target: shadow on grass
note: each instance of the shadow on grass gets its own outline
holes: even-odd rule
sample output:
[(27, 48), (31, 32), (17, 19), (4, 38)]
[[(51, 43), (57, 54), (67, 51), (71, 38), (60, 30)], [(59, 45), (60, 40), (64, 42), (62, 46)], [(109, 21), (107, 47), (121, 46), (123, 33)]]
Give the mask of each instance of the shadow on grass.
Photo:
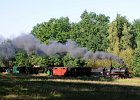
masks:
[[(111, 85), (102, 84), (90, 83), (81, 83), (63, 82), (59, 82), (49, 81), (50, 78), (42, 77), (16, 77), (4, 76), (0, 76), (0, 99), (34, 99), (60, 100), (102, 100), (139, 100), (140, 96), (140, 87), (134, 86), (129, 86)], [(34, 79), (36, 80), (31, 80)]]
[(39, 79), (43, 80), (52, 79), (62, 79), (66, 80), (64, 79), (69, 80), (67, 79), (73, 80), (77, 80), (90, 81), (105, 81), (110, 82), (115, 80), (109, 77), (91, 77), (93, 76), (90, 77), (86, 76), (72, 77), (58, 76), (34, 76), (30, 74), (29, 75), (25, 75), (21, 74), (20, 76), (19, 74), (14, 76), (18, 77), (16, 78), (22, 79), (26, 79), (24, 80), (29, 79)]

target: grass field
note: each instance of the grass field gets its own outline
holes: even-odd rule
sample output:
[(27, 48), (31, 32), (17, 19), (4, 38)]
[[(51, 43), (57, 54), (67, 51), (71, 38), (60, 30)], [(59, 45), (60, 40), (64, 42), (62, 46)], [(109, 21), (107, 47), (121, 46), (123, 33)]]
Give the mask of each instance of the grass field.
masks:
[(126, 79), (118, 79), (114, 80), (106, 79), (99, 79), (83, 77), (73, 78), (58, 78), (42, 76), (14, 76), (8, 75), (10, 76), (4, 75), (0, 75), (0, 100), (11, 99), (22, 99), (27, 100), (38, 99), (43, 100), (41, 99), (50, 100), (140, 100), (140, 78)]

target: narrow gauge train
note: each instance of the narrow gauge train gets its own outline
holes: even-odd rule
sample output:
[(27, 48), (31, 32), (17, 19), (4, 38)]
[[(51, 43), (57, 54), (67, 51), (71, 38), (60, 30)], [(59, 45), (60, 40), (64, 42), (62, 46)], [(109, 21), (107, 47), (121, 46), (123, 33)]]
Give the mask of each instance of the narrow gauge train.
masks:
[(32, 74), (47, 73), (47, 75), (56, 76), (69, 76), (73, 77), (82, 76), (87, 76), (100, 77), (104, 77), (119, 78), (125, 78), (129, 77), (128, 69), (126, 68), (115, 68), (111, 67), (107, 68), (101, 68), (101, 67), (96, 69), (88, 67), (74, 67), (70, 68), (66, 67), (19, 67), (13, 66), (15, 67), (0, 67), (0, 71), (1, 73), (4, 72), (16, 74)]

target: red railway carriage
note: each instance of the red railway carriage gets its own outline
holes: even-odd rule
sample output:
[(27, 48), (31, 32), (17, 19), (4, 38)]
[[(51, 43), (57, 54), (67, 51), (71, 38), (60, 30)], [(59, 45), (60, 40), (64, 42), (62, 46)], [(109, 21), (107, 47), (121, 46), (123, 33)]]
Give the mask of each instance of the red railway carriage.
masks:
[(67, 72), (68, 68), (66, 67), (54, 67), (52, 70), (54, 76), (65, 76)]

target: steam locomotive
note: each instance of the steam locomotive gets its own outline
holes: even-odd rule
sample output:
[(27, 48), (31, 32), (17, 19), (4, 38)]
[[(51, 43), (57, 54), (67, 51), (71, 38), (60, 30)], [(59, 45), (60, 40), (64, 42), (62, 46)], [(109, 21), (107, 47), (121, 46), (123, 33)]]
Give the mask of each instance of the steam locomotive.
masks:
[(46, 73), (47, 75), (54, 76), (68, 76), (72, 77), (83, 76), (100, 77), (104, 77), (117, 78), (125, 78), (129, 77), (129, 73), (127, 68), (118, 68), (110, 67), (106, 68), (102, 67), (98, 68), (94, 69), (96, 68), (86, 67), (71, 67), (73, 68), (65, 67), (28, 67), (22, 66), (24, 67), (19, 67), (13, 66), (15, 67), (0, 67), (0, 72), (3, 73), (20, 74), (33, 74)]

